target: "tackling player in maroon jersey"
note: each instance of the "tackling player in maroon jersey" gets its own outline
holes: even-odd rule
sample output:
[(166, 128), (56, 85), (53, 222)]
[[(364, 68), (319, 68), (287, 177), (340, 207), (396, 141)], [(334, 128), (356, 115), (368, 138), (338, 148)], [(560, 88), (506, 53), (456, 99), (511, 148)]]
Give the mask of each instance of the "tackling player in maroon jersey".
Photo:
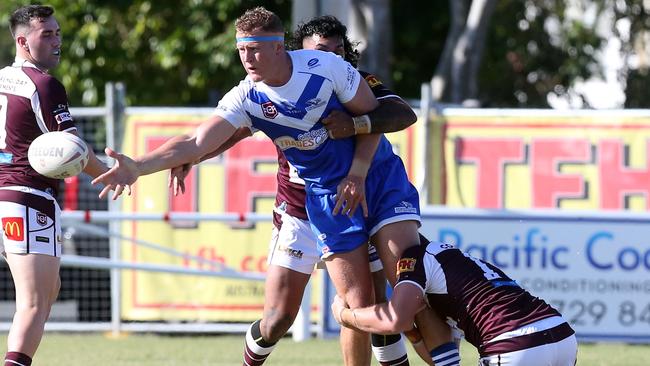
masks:
[[(398, 281), (390, 302), (359, 309), (348, 309), (338, 297), (331, 306), (338, 322), (345, 326), (370, 332), (387, 333), (409, 329), (415, 313), (429, 306), (464, 332), (466, 339), (477, 348), (480, 356), (480, 365), (543, 366), (574, 366), (577, 354), (577, 341), (573, 330), (560, 313), (543, 300), (530, 294), (495, 266), (462, 252), (449, 244), (431, 243), (427, 246), (412, 247), (405, 250), (398, 264)], [(441, 356), (433, 358), (436, 365), (458, 365), (454, 359)]]

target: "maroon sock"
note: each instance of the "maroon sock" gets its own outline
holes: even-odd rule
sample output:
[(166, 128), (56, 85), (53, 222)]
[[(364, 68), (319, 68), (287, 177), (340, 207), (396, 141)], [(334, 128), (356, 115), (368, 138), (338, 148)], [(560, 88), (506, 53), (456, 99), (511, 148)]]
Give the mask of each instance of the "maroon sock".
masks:
[(4, 366), (30, 366), (32, 363), (32, 359), (28, 356), (22, 353), (18, 352), (7, 352), (5, 356)]

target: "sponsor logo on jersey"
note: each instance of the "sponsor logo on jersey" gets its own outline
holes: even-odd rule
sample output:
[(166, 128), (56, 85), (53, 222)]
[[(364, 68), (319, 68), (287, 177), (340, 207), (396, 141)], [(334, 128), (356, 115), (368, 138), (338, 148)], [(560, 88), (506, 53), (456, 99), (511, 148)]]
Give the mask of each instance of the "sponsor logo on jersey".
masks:
[(417, 262), (415, 258), (402, 258), (398, 261), (397, 266), (397, 273), (398, 277), (401, 273), (408, 272), (413, 272), (415, 269), (416, 262)]
[(356, 78), (358, 74), (358, 72), (351, 65), (347, 65), (347, 89), (352, 90), (354, 87), (356, 82)]
[(68, 105), (64, 104), (58, 104), (52, 112), (53, 116), (54, 115), (64, 112), (68, 112)]
[(365, 78), (365, 79), (371, 89), (377, 86), (382, 85), (382, 82), (373, 75), (367, 75)]
[(52, 114), (57, 122), (59, 124), (60, 124), (67, 121), (71, 121), (73, 120), (69, 112), (68, 107), (66, 104), (58, 104), (52, 112)]
[(40, 212), (37, 212), (36, 217), (36, 222), (41, 226), (45, 226), (47, 223), (47, 219), (48, 219), (47, 215), (44, 214)]
[(399, 206), (395, 207), (395, 213), (417, 213), (417, 208), (414, 207), (411, 203), (406, 201), (402, 201)]
[(311, 69), (316, 67), (320, 65), (319, 63), (319, 59), (317, 58), (311, 58), (307, 63), (308, 68)]
[(62, 112), (64, 113), (56, 114), (54, 117), (58, 124), (60, 124), (67, 121), (71, 121), (73, 120), (69, 112)]
[(261, 104), (262, 111), (264, 116), (267, 118), (271, 119), (275, 118), (278, 114), (278, 112), (274, 104), (270, 101), (269, 102), (265, 102)]
[(2, 226), (5, 236), (8, 240), (19, 241), (24, 241), (24, 221), (22, 217), (3, 217), (2, 220)]
[(36, 236), (35, 238), (37, 242), (49, 243), (50, 241), (48, 237), (40, 236)]
[(280, 246), (277, 250), (285, 254), (290, 257), (293, 257), (298, 259), (302, 259), (304, 254), (301, 250), (293, 249), (286, 246)]
[(321, 129), (311, 131), (298, 135), (296, 140), (290, 136), (282, 136), (275, 139), (274, 142), (281, 150), (286, 150), (290, 148), (296, 148), (300, 150), (314, 150), (318, 148), (327, 138), (327, 131), (323, 128), (319, 128)]
[(13, 154), (9, 153), (0, 153), (0, 163), (7, 164), (13, 163), (12, 162), (13, 158)]
[(305, 109), (308, 110), (312, 110), (321, 106), (326, 103), (325, 102), (325, 101), (317, 97), (316, 97), (305, 102), (306, 106)]
[(296, 107), (296, 105), (292, 103), (287, 101), (282, 101), (284, 102), (281, 102), (283, 114), (289, 116), (299, 116), (303, 114), (303, 111)]

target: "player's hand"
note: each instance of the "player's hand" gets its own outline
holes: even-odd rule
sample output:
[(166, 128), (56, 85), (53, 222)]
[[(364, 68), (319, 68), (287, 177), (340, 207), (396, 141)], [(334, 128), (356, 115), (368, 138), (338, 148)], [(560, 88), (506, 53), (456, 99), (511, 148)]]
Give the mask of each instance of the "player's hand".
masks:
[(336, 295), (331, 305), (331, 310), (333, 315), (335, 319), (340, 325), (345, 326), (341, 318), (341, 313), (344, 309), (348, 308), (346, 304), (343, 299), (342, 299), (337, 295)]
[(360, 204), (362, 208), (364, 217), (368, 217), (368, 211), (365, 193), (365, 178), (357, 175), (350, 174), (343, 179), (339, 184), (337, 188), (337, 200), (333, 211), (333, 215), (337, 215), (339, 212), (346, 215), (351, 218)]
[(418, 355), (427, 365), (435, 366), (432, 360), (426, 345), (423, 340), (422, 336), (417, 328), (414, 324), (412, 329), (404, 332), (403, 333), (410, 342)]
[(327, 117), (321, 120), (324, 126), (328, 132), (329, 136), (334, 139), (339, 139), (354, 136), (355, 132), (354, 123), (351, 116), (344, 111), (338, 110), (332, 110)]
[(174, 196), (179, 196), (179, 190), (181, 194), (185, 194), (185, 185), (184, 180), (187, 176), (192, 168), (192, 164), (188, 163), (171, 169), (170, 170), (168, 185), (173, 191)]
[(140, 172), (134, 160), (123, 154), (116, 152), (110, 148), (106, 148), (105, 151), (108, 157), (115, 159), (115, 165), (106, 172), (92, 180), (93, 185), (100, 183), (104, 184), (105, 186), (99, 194), (99, 198), (103, 198), (107, 197), (110, 191), (114, 191), (112, 198), (115, 201), (123, 192), (126, 189), (128, 195), (131, 195), (131, 185), (136, 181), (140, 174)]

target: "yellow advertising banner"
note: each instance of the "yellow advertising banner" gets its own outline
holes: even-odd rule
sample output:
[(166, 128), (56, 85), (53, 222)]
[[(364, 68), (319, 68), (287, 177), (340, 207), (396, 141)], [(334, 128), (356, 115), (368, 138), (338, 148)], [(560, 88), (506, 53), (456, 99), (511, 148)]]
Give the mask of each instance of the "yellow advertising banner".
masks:
[[(452, 207), (465, 207), (511, 209), (538, 208), (542, 209), (643, 210), (650, 208), (650, 168), (649, 164), (650, 116), (619, 111), (596, 111), (577, 113), (531, 110), (457, 110), (448, 111), (437, 117), (434, 132), (438, 133), (439, 149), (444, 155), (443, 169), (436, 170), (437, 177), (431, 181), (430, 189), (442, 191), (442, 203)], [(437, 181), (444, 183), (435, 187)]]
[[(141, 177), (135, 185), (131, 196), (123, 196), (122, 209), (124, 213), (141, 212), (159, 213), (166, 212), (228, 213), (243, 214), (253, 212), (267, 215), (272, 212), (276, 188), (277, 157), (275, 148), (270, 140), (260, 133), (239, 143), (222, 155), (195, 166), (186, 180), (187, 191), (183, 196), (173, 197), (168, 188), (168, 172), (162, 172)], [(258, 281), (135, 271), (124, 271), (122, 277), (122, 318), (126, 320), (149, 321), (253, 321), (261, 316), (264, 299), (264, 282)], [(123, 235), (163, 246), (184, 253), (216, 261), (241, 272), (265, 272), (268, 247), (273, 224), (269, 221), (254, 224), (210, 221), (191, 221), (178, 223), (142, 221), (133, 220), (122, 225)], [(154, 149), (171, 137), (190, 131), (209, 116), (203, 113), (189, 114), (167, 113), (163, 110), (152, 109), (151, 113), (130, 115), (125, 123), (123, 152), (130, 156), (138, 156)], [(208, 269), (210, 266), (124, 241), (122, 247), (122, 259), (126, 261), (172, 265)], [(389, 136), (404, 159), (409, 173), (414, 176), (414, 130), (409, 130)], [(318, 276), (324, 275), (324, 271), (314, 271), (312, 278), (312, 320), (318, 319), (320, 292)]]

